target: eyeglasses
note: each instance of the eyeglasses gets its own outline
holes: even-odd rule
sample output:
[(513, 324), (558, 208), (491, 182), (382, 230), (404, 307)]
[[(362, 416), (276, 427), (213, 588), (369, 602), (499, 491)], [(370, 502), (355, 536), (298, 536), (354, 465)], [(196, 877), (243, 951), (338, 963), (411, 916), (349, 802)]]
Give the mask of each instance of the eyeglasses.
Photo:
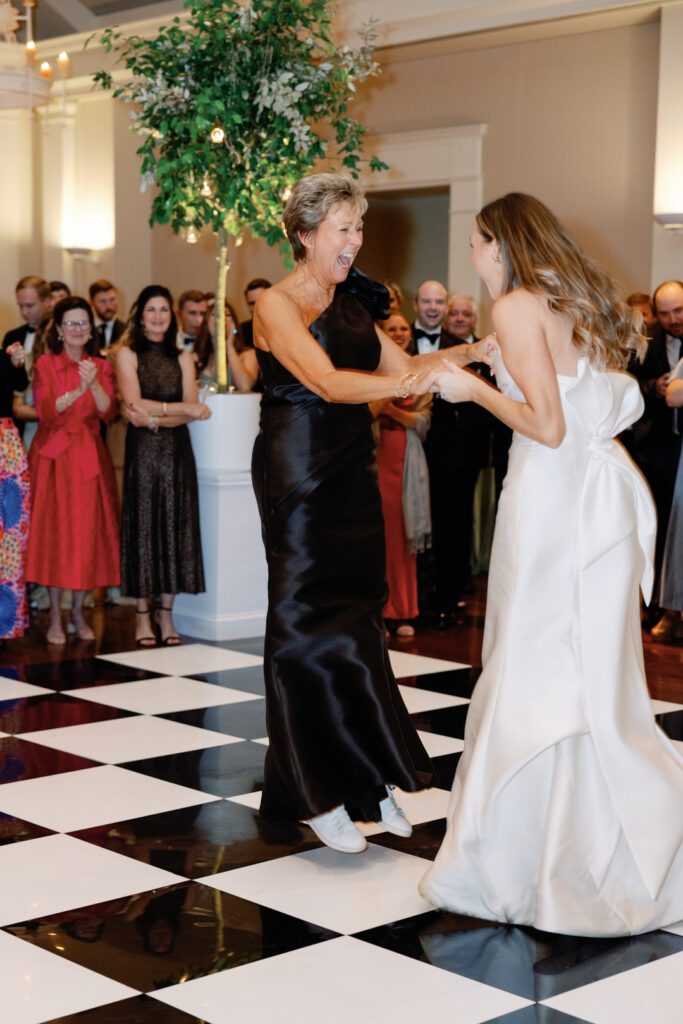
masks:
[(78, 330), (83, 330), (90, 327), (89, 321), (83, 321), (63, 320), (61, 326), (71, 329)]

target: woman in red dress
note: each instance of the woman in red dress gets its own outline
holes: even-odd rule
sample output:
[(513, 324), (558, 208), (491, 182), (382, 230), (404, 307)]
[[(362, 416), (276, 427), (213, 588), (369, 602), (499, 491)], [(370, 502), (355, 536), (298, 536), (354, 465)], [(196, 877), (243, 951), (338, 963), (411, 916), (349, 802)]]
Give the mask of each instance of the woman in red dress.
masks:
[(115, 481), (111, 462), (101, 437), (100, 423), (112, 420), (117, 410), (112, 369), (106, 360), (97, 356), (93, 313), (85, 299), (74, 296), (62, 300), (55, 306), (48, 341), (49, 352), (39, 358), (34, 369), (33, 392), (40, 425), (29, 454), (32, 495), (32, 511), (25, 578), (50, 588), (50, 622), (46, 641), (58, 645), (66, 642), (61, 616), (61, 591), (65, 588), (73, 590), (72, 623), (79, 640), (94, 640), (94, 634), (82, 616), (85, 592), (96, 587), (117, 586), (120, 581), (119, 554), (119, 530)]
[[(379, 423), (379, 439), (377, 451), (377, 464), (386, 535), (386, 573), (390, 599), (384, 609), (385, 625), (400, 638), (412, 638), (416, 632), (410, 620), (419, 616), (416, 553), (429, 546), (431, 529), (426, 461), (421, 450), (421, 443), (428, 429), (431, 416), (432, 395), (371, 403), (371, 408)], [(401, 312), (394, 312), (381, 327), (401, 349), (407, 352), (412, 337), (410, 325)], [(420, 456), (422, 465), (417, 472), (404, 472), (409, 445), (417, 445), (411, 456)], [(418, 510), (411, 516), (411, 509)]]

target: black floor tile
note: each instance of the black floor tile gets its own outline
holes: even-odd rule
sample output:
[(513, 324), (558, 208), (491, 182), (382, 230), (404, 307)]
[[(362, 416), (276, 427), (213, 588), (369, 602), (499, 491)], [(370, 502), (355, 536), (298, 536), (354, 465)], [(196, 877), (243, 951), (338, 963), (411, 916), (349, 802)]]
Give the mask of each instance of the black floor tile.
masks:
[(683, 710), (680, 711), (667, 713), (656, 716), (656, 721), (672, 740), (683, 740)]
[(7, 927), (5, 931), (52, 953), (142, 992), (150, 992), (308, 946), (337, 937), (336, 933), (195, 882), (187, 882)]
[(99, 766), (99, 762), (44, 746), (33, 742), (11, 735), (0, 739), (0, 784), (10, 783)]
[(244, 741), (185, 753), (156, 757), (123, 764), (119, 766), (151, 777), (189, 787), (212, 795), (224, 797), (242, 795), (261, 790), (263, 786), (263, 771), (266, 749), (264, 745)]
[(144, 995), (69, 1015), (52, 1019), (45, 1024), (205, 1024), (199, 1019)]
[(188, 878), (194, 879), (279, 858), (322, 846), (310, 828), (294, 823), (272, 822), (261, 818), (256, 810), (228, 800), (147, 816), (96, 828), (80, 830), (71, 834), (80, 839), (143, 862), (152, 864)]
[(194, 674), (187, 677), (238, 690), (243, 690), (261, 696), (265, 696), (265, 684), (262, 665)]
[(570, 1016), (545, 1006), (536, 1004), (520, 1010), (488, 1020), (482, 1024), (589, 1024), (585, 1020)]
[(135, 669), (94, 657), (25, 665), (18, 667), (3, 667), (0, 671), (0, 675), (59, 691), (69, 690), (109, 683), (125, 682), (157, 677), (164, 674)]
[(423, 690), (427, 690), (464, 698), (470, 698), (477, 680), (482, 670), (478, 668), (464, 668), (397, 679), (403, 685), (409, 685)]
[(550, 934), (531, 929), (490, 924), (460, 915), (434, 911), (410, 919), (364, 932), (356, 937), (484, 984), (510, 992), (520, 997), (540, 1002), (568, 991), (644, 965), (654, 960), (683, 951), (683, 938), (662, 932), (622, 939), (594, 939)]
[(454, 707), (450, 707), (411, 715), (411, 720), (417, 729), (420, 730), (461, 739), (464, 738), (465, 723), (469, 707), (469, 703)]
[(215, 706), (204, 709), (195, 709), (166, 713), (159, 716), (177, 722), (241, 738), (246, 740), (263, 738), (267, 735), (265, 701), (261, 698), (239, 703)]
[(450, 790), (452, 787), (458, 763), (462, 755), (460, 752), (453, 754), (432, 758), (432, 763), (435, 773), (435, 777), (433, 785), (439, 788)]
[(0, 813), (0, 846), (7, 845), (11, 843), (38, 838), (55, 834), (52, 830), (43, 827), (13, 816)]
[(234, 640), (218, 641), (215, 645), (226, 649), (234, 650), (259, 656), (263, 656), (264, 650), (264, 636), (259, 637), (243, 638)]
[(130, 717), (132, 713), (92, 702), (78, 699), (62, 693), (44, 695), (0, 702), (0, 731), (11, 734), (30, 733), (43, 730)]

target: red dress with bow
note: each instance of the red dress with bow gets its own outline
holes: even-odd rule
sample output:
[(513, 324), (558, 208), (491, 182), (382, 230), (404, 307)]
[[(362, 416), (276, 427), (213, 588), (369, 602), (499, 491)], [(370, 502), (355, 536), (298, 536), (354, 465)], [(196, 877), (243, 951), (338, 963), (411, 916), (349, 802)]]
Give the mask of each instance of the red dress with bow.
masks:
[(100, 421), (109, 422), (117, 413), (113, 372), (107, 360), (95, 357), (98, 381), (112, 401), (106, 412), (100, 414), (89, 389), (61, 414), (57, 412), (56, 401), (64, 393), (79, 386), (78, 364), (63, 351), (60, 355), (46, 354), (40, 357), (34, 368), (33, 389), (35, 406), (39, 419), (39, 427), (29, 453), (32, 497), (31, 523), (25, 579), (42, 585), (81, 590), (119, 585), (120, 579), (120, 547), (117, 496), (113, 468), (100, 434)]

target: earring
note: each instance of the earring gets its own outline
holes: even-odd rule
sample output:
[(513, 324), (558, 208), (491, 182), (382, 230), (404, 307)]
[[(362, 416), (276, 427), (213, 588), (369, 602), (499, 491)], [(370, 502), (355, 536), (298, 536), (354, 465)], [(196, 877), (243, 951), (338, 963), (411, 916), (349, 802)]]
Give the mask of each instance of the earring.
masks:
[(499, 254), (495, 254), (493, 257), (494, 262), (496, 262), (498, 264), (502, 263), (501, 262), (501, 258)]

